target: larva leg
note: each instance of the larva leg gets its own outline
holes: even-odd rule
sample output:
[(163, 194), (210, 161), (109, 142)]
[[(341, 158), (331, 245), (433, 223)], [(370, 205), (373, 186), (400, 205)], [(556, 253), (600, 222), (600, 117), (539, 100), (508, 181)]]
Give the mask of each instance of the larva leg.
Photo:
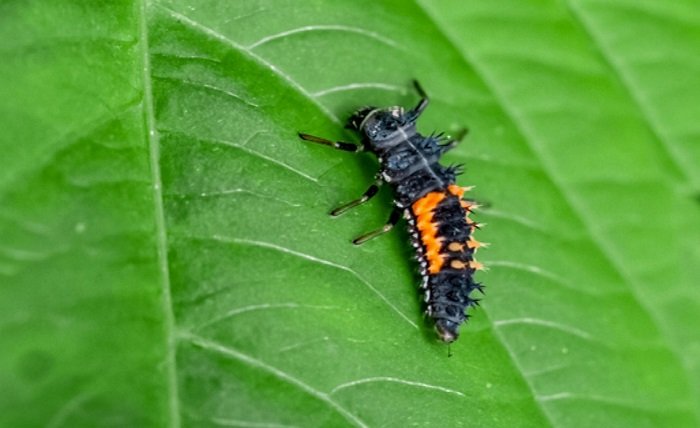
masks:
[(368, 201), (377, 194), (379, 188), (384, 182), (380, 180), (377, 180), (367, 189), (361, 197), (357, 199), (342, 205), (338, 207), (331, 211), (331, 216), (338, 216), (350, 209), (363, 204)]
[(299, 137), (304, 140), (320, 144), (329, 146), (339, 150), (353, 152), (359, 152), (363, 150), (362, 146), (351, 143), (343, 142), (335, 142), (321, 137), (313, 136), (308, 134), (302, 133), (298, 133)]
[(401, 217), (402, 209), (394, 207), (387, 222), (384, 226), (379, 229), (369, 232), (360, 236), (353, 240), (353, 244), (360, 245), (369, 240), (375, 238), (388, 232), (394, 227)]
[(429, 103), (429, 98), (426, 93), (420, 85), (417, 80), (413, 80), (412, 82), (416, 91), (421, 98), (417, 105), (409, 112), (406, 114), (410, 121), (415, 121), (425, 109)]

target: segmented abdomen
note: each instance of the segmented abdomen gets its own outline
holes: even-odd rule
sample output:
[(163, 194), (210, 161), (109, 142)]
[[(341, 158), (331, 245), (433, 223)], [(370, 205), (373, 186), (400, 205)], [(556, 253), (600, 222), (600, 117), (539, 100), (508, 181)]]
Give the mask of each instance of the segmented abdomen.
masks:
[(476, 270), (482, 269), (482, 265), (474, 260), (474, 253), (482, 244), (471, 237), (478, 225), (469, 218), (470, 211), (476, 206), (472, 203), (461, 199), (466, 189), (450, 184), (446, 189), (430, 192), (413, 203), (407, 211), (410, 231), (414, 246), (417, 250), (417, 258), (421, 264), (422, 286), (425, 294), (426, 312), (434, 321), (439, 337), (446, 342), (452, 342), (459, 336), (458, 328), (467, 318), (466, 309), (476, 304), (477, 300), (471, 298), (470, 293), (476, 289), (481, 290), (482, 286), (473, 281), (473, 275)]

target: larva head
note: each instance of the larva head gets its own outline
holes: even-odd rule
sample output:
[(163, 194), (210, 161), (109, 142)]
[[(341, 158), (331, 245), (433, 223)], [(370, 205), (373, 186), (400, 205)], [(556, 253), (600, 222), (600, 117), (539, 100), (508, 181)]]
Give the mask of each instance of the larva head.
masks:
[(444, 319), (438, 319), (435, 323), (435, 328), (439, 339), (446, 343), (451, 343), (455, 341), (459, 336), (459, 331), (458, 333), (459, 326), (457, 323)]
[(349, 120), (347, 127), (356, 130), (363, 136), (363, 140), (369, 145), (368, 149), (375, 150), (379, 150), (390, 147), (396, 144), (401, 136), (401, 130), (406, 130), (407, 123), (405, 113), (403, 108), (399, 106), (395, 106), (382, 109), (371, 107), (364, 107), (353, 114)]
[(360, 131), (362, 125), (367, 117), (372, 113), (378, 110), (376, 107), (368, 106), (359, 109), (353, 113), (346, 124), (346, 128), (351, 129), (356, 131)]

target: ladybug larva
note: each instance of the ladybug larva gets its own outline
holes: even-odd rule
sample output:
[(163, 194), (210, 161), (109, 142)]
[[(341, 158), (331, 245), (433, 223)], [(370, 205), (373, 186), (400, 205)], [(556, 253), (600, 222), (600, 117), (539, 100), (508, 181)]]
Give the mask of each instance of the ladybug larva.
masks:
[(394, 194), (394, 207), (386, 224), (381, 228), (357, 237), (352, 243), (358, 245), (390, 231), (402, 216), (407, 220), (412, 243), (416, 250), (419, 263), (427, 315), (434, 320), (436, 332), (440, 340), (450, 343), (458, 338), (460, 325), (469, 317), (465, 311), (479, 302), (469, 295), (475, 290), (483, 292), (483, 286), (473, 280), (474, 271), (484, 269), (474, 258), (474, 254), (483, 244), (473, 239), (473, 233), (480, 225), (469, 218), (469, 214), (478, 207), (473, 201), (463, 199), (463, 194), (471, 188), (456, 186), (456, 176), (462, 173), (460, 166), (444, 166), (438, 163), (442, 155), (457, 145), (466, 134), (466, 130), (460, 131), (454, 139), (444, 139), (441, 134), (425, 136), (416, 131), (416, 121), (429, 103), (429, 99), (416, 80), (413, 84), (421, 98), (417, 105), (407, 112), (400, 105), (386, 108), (365, 107), (358, 110), (348, 119), (347, 127), (359, 133), (362, 144), (338, 142), (302, 133), (298, 135), (304, 140), (330, 146), (340, 150), (354, 152), (368, 151), (377, 156), (380, 166), (375, 181), (360, 198), (342, 205), (331, 211), (331, 216), (337, 216), (371, 199), (385, 182), (392, 187)]

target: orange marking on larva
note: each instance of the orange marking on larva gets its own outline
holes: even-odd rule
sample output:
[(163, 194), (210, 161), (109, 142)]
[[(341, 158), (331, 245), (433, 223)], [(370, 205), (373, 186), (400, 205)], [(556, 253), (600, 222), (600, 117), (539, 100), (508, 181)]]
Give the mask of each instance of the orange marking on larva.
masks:
[(475, 249), (479, 248), (483, 246), (483, 243), (480, 242), (473, 239), (469, 239), (471, 240), (467, 241), (467, 245), (469, 249)]
[(429, 272), (433, 274), (439, 272), (440, 268), (442, 267), (443, 261), (442, 255), (440, 253), (441, 245), (441, 241), (438, 239), (431, 239), (426, 245), (426, 257), (429, 261)]
[(419, 217), (417, 222), (416, 223), (416, 227), (421, 233), (422, 236), (424, 233), (428, 233), (434, 229), (435, 229), (435, 225), (431, 222), (431, 218), (426, 218), (425, 214), (424, 216)]
[(431, 213), (436, 207), (445, 197), (444, 193), (438, 192), (432, 192), (427, 194), (421, 198), (412, 205), (412, 209), (415, 216), (420, 217), (426, 213)]
[(463, 250), (463, 246), (461, 243), (457, 242), (452, 242), (448, 245), (447, 249), (450, 251), (454, 252), (458, 252)]
[(430, 251), (426, 253), (426, 257), (429, 261), (428, 270), (430, 274), (438, 274), (441, 269), (444, 262), (442, 256), (436, 251)]
[(459, 260), (452, 260), (450, 264), (450, 266), (454, 269), (462, 269), (466, 268), (469, 264), (468, 263), (466, 264), (463, 262)]
[(433, 222), (433, 211), (441, 201), (445, 198), (445, 194), (441, 192), (431, 192), (415, 202), (412, 206), (413, 213), (416, 218), (416, 227), (420, 234), (421, 240), (425, 248), (425, 257), (428, 262), (428, 271), (432, 274), (438, 273), (441, 268), (444, 261), (440, 252), (442, 243), (441, 239), (437, 237), (438, 231), (438, 225)]
[(439, 255), (442, 244), (440, 243), (442, 242), (440, 238), (435, 238), (431, 236), (428, 236), (426, 242), (424, 242), (426, 249), (426, 254), (430, 254)]
[(456, 185), (452, 184), (448, 186), (448, 190), (451, 194), (460, 198), (464, 195), (465, 189)]
[(484, 270), (484, 265), (477, 261), (473, 260), (469, 262), (469, 266), (471, 269), (478, 270)]
[(441, 247), (441, 240), (437, 236), (438, 231), (436, 225), (432, 223), (429, 223), (427, 228), (421, 229), (421, 239), (426, 250), (425, 255), (429, 265), (428, 268), (430, 273), (438, 273), (441, 267), (442, 267), (443, 261), (440, 251)]

